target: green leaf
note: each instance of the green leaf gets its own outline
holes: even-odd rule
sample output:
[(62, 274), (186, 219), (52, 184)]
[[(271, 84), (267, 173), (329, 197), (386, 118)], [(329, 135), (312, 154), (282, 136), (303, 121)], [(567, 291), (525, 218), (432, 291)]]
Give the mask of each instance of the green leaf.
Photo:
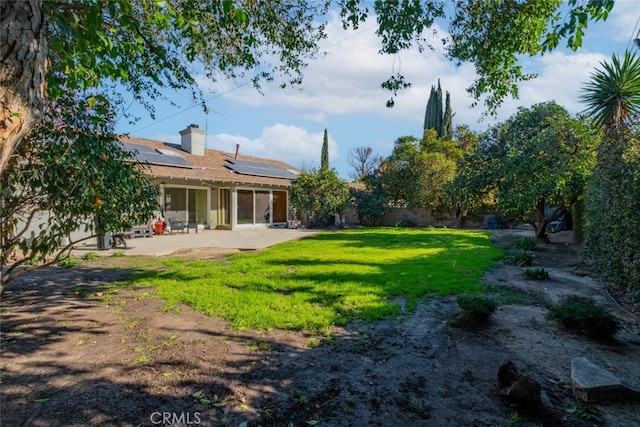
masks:
[(247, 24), (249, 20), (248, 17), (247, 13), (242, 9), (239, 8), (235, 10), (235, 14), (236, 20), (238, 24)]

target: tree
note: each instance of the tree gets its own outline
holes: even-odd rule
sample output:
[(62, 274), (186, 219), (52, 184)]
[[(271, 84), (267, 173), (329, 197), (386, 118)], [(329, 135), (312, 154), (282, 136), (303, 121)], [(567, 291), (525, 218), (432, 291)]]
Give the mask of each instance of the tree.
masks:
[(325, 171), (329, 169), (329, 153), (328, 134), (326, 128), (324, 131), (324, 135), (322, 148), (321, 153), (321, 170)]
[[(505, 122), (495, 126), (482, 136), (478, 150), (465, 158), (465, 165), (457, 179), (456, 187), (465, 191), (467, 203), (475, 203), (490, 196), (493, 200), (498, 213), (531, 224), (538, 239), (547, 239), (546, 230), (550, 222), (567, 213), (572, 205), (584, 196), (585, 186), (595, 162), (595, 150), (598, 138), (585, 121), (571, 118), (565, 109), (553, 102), (548, 102), (535, 105), (529, 108), (522, 108)], [(550, 215), (546, 208), (551, 206), (556, 208)]]
[(603, 138), (598, 148), (597, 163), (590, 181), (585, 202), (585, 255), (595, 261), (596, 265), (602, 269), (609, 280), (628, 289), (640, 287), (640, 260), (637, 255), (640, 251), (640, 244), (637, 233), (640, 226), (640, 139), (637, 126), (640, 109), (640, 57), (627, 52), (622, 59), (614, 55), (610, 62), (601, 63), (601, 68), (592, 73), (591, 80), (585, 85), (582, 100), (587, 106), (587, 113), (596, 126), (604, 130)]
[[(194, 88), (193, 65), (201, 66), (208, 77), (214, 79), (221, 74), (233, 77), (243, 76), (243, 70), (251, 71), (254, 84), (283, 74), (291, 84), (300, 83), (305, 62), (318, 53), (318, 42), (326, 36), (324, 29), (331, 2), (318, 2), (314, 0), (233, 2), (228, 0), (208, 2), (181, 0), (139, 2), (131, 0), (60, 2), (28, 1), (0, 1), (1, 70), (0, 79), (0, 172), (4, 169), (18, 142), (37, 121), (45, 98), (56, 96), (67, 89), (78, 90), (100, 87), (104, 89), (112, 82), (121, 83), (137, 100), (150, 106), (154, 98), (160, 96), (159, 87)], [(571, 49), (578, 49), (590, 20), (605, 20), (614, 5), (614, 0), (570, 0), (567, 13), (563, 14), (564, 1), (546, 1), (458, 0), (449, 8), (449, 3), (436, 0), (412, 1), (375, 1), (371, 10), (369, 1), (351, 0), (338, 3), (344, 27), (358, 28), (373, 12), (377, 19), (382, 54), (397, 56), (401, 51), (415, 49), (421, 52), (430, 46), (424, 35), (435, 28), (436, 20), (449, 20), (445, 48), (447, 57), (457, 63), (468, 62), (474, 64), (478, 78), (467, 91), (477, 100), (483, 99), (489, 112), (494, 112), (506, 96), (518, 96), (517, 83), (535, 76), (524, 71), (517, 58), (554, 50), (563, 39)], [(395, 73), (380, 85), (393, 94), (386, 105), (393, 106), (397, 92), (412, 85), (399, 73)]]
[(603, 128), (608, 133), (623, 126), (628, 127), (633, 116), (640, 114), (640, 57), (627, 51), (622, 59), (616, 55), (612, 56), (611, 62), (600, 62), (602, 68), (591, 74), (591, 80), (584, 86), (581, 101), (587, 105), (586, 113), (593, 121), (596, 126)]
[(294, 2), (245, 2), (241, 4), (230, 1), (201, 2), (188, 0), (142, 2), (130, 0), (61, 2), (29, 1), (0, 1), (0, 32), (2, 65), (0, 69), (0, 140), (1, 144), (0, 171), (5, 167), (17, 144), (38, 120), (45, 99), (54, 99), (67, 90), (81, 90), (99, 88), (106, 94), (116, 93), (109, 84), (119, 83), (140, 102), (152, 110), (152, 101), (161, 95), (160, 87), (194, 88), (194, 98), (203, 100), (195, 88), (194, 69), (202, 70), (209, 78), (215, 80), (221, 76), (242, 77), (245, 69), (253, 72), (252, 81), (259, 88), (260, 81), (273, 79), (276, 73), (285, 77), (284, 84), (300, 82), (302, 69), (308, 59), (317, 55), (318, 41), (324, 37), (324, 26), (314, 20), (326, 13), (328, 5), (309, 0)]
[(395, 141), (392, 153), (388, 158), (383, 161), (381, 168), (383, 186), (389, 200), (400, 206), (405, 206), (413, 210), (417, 208), (442, 206), (445, 200), (445, 190), (455, 177), (457, 158), (461, 156), (461, 152), (453, 142), (439, 140), (434, 129), (430, 129), (425, 132), (422, 140), (409, 136), (399, 138)]
[(453, 134), (452, 117), (453, 115), (450, 102), (450, 94), (447, 90), (446, 97), (444, 114), (443, 118), (442, 139), (450, 141), (453, 140)]
[[(439, 134), (439, 128), (442, 118), (438, 113), (439, 108), (441, 111), (441, 101), (440, 104), (440, 108), (438, 106), (439, 99), (438, 98), (438, 93), (435, 87), (433, 86), (431, 87), (430, 96), (427, 105), (425, 114), (425, 118), (423, 128), (424, 130), (433, 129)], [(439, 85), (439, 79), (438, 82)]]
[(304, 172), (292, 180), (291, 195), (291, 201), (294, 207), (300, 211), (308, 214), (308, 223), (313, 215), (317, 225), (322, 226), (328, 222), (329, 216), (335, 213), (341, 213), (347, 206), (349, 202), (349, 191), (348, 186), (345, 182), (341, 180), (333, 169), (311, 169), (310, 171)]
[(53, 264), (68, 254), (77, 241), (71, 240), (71, 232), (83, 228), (91, 237), (112, 230), (126, 230), (135, 224), (146, 223), (159, 209), (156, 189), (150, 185), (139, 166), (133, 162), (133, 155), (122, 150), (115, 135), (110, 132), (113, 124), (104, 119), (110, 117), (107, 101), (99, 98), (89, 102), (71, 94), (65, 94), (54, 103), (48, 104), (44, 112), (44, 120), (22, 140), (18, 147), (21, 156), (19, 162), (14, 156), (3, 172), (0, 193), (0, 247), (0, 269), (3, 273), (0, 279), (0, 286), (3, 290), (14, 279), (34, 269)]
[(373, 151), (371, 147), (360, 146), (355, 148), (350, 152), (348, 160), (354, 171), (349, 176), (355, 181), (363, 181), (364, 178), (371, 174), (373, 174), (380, 164), (381, 160), (380, 156), (376, 155), (373, 155)]
[(388, 199), (385, 193), (382, 180), (380, 175), (376, 173), (372, 173), (363, 177), (362, 181), (364, 188), (351, 187), (350, 192), (355, 203), (355, 207), (358, 218), (361, 224), (369, 223), (374, 226), (381, 223), (385, 214), (389, 209)]
[(440, 84), (440, 80), (438, 78), (438, 84), (436, 92), (437, 100), (435, 105), (436, 109), (435, 113), (436, 119), (436, 129), (438, 137), (442, 138), (443, 133), (443, 98), (442, 89)]
[(443, 106), (442, 91), (439, 78), (437, 89), (432, 86), (429, 99), (427, 104), (423, 129), (425, 130), (432, 129), (436, 131), (438, 138), (439, 138), (451, 141), (453, 136), (452, 121), (452, 112), (450, 102), (450, 95), (448, 91), (446, 93), (446, 107), (443, 113)]

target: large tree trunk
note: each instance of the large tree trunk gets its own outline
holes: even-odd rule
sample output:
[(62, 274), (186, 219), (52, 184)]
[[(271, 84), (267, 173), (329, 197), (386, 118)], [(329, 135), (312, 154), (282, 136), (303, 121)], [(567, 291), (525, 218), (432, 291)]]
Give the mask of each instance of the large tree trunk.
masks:
[(45, 87), (47, 50), (45, 22), (41, 0), (0, 0), (0, 169), (0, 173), (4, 170), (16, 146), (40, 118), (45, 94)]
[(545, 243), (549, 243), (549, 240), (547, 232), (547, 226), (549, 222), (549, 219), (545, 217), (546, 197), (539, 197), (536, 203), (536, 207), (532, 215), (532, 219), (531, 224), (534, 229), (536, 239), (540, 241)]

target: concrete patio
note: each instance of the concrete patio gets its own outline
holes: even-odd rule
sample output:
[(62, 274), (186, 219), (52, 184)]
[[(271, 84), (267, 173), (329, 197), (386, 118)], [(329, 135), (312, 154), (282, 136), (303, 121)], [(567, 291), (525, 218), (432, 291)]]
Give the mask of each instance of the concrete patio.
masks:
[(198, 232), (154, 235), (150, 237), (139, 237), (131, 239), (126, 239), (127, 249), (117, 248), (119, 249), (98, 250), (96, 240), (92, 239), (74, 249), (72, 253), (77, 257), (82, 257), (88, 252), (96, 252), (102, 256), (108, 256), (117, 251), (121, 251), (128, 255), (146, 255), (159, 256), (168, 255), (174, 252), (187, 249), (204, 248), (222, 248), (246, 250), (252, 250), (263, 249), (278, 243), (302, 238), (315, 234), (317, 230), (298, 229), (260, 228), (258, 229), (234, 230), (205, 230)]

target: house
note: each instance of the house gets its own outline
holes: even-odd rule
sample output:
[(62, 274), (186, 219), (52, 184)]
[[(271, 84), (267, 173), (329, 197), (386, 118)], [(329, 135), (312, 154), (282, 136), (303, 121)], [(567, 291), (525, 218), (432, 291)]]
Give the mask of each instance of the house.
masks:
[(136, 160), (146, 165), (144, 171), (159, 189), (162, 214), (165, 220), (180, 221), (199, 228), (230, 229), (286, 225), (289, 218), (289, 193), (292, 179), (298, 175), (299, 171), (283, 162), (242, 155), (238, 144), (235, 153), (227, 153), (206, 148), (205, 132), (196, 125), (192, 124), (180, 132), (182, 144), (176, 145), (142, 138), (122, 137), (121, 142), (124, 149), (135, 154)]

